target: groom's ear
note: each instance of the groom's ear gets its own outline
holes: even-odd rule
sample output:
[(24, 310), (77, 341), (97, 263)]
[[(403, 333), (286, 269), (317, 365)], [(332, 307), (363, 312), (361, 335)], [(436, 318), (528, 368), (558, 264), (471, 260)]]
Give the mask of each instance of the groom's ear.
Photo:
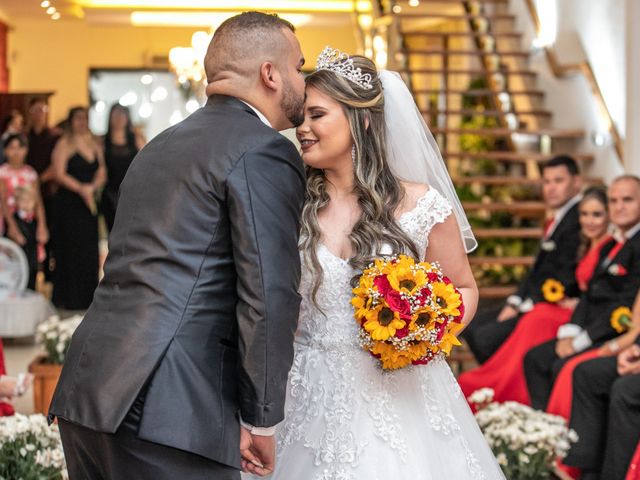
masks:
[(280, 81), (280, 76), (278, 70), (272, 62), (263, 62), (260, 67), (260, 74), (261, 80), (265, 87), (271, 90), (277, 91), (279, 87)]

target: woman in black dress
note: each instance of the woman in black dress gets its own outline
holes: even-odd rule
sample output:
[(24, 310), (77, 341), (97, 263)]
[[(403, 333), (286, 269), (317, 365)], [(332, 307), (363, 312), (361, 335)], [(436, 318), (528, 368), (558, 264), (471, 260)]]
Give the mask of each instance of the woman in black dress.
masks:
[(145, 139), (134, 130), (132, 123), (129, 109), (119, 104), (114, 104), (110, 110), (108, 128), (107, 132), (104, 138), (104, 156), (107, 173), (107, 182), (102, 194), (101, 205), (101, 210), (104, 216), (108, 230), (112, 230), (120, 185), (133, 159), (137, 153), (145, 144)]
[(55, 267), (53, 301), (57, 307), (72, 310), (87, 309), (92, 300), (93, 294), (98, 282), (99, 259), (97, 210), (95, 192), (104, 185), (106, 178), (102, 150), (88, 128), (88, 111), (83, 107), (75, 107), (70, 110), (66, 124), (65, 132), (57, 144), (52, 155), (52, 163), (56, 180), (60, 187), (55, 199), (54, 249)]

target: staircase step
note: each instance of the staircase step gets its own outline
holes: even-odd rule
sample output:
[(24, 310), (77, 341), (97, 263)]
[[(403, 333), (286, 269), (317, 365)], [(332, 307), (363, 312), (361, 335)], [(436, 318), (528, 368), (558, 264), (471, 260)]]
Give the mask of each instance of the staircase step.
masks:
[(468, 184), (477, 183), (485, 185), (511, 185), (540, 186), (542, 182), (538, 179), (528, 178), (527, 177), (505, 176), (499, 176), (468, 176), (458, 177), (454, 179), (454, 184), (458, 185), (463, 184)]
[(434, 68), (407, 68), (409, 69), (400, 70), (399, 73), (412, 74), (438, 74), (440, 73), (450, 75), (484, 75), (496, 73), (507, 75), (518, 75), (523, 76), (536, 77), (538, 73), (531, 70), (512, 70), (508, 69), (502, 70), (468, 69), (456, 69)]
[[(440, 3), (438, 4), (457, 5), (462, 5), (462, 0), (421, 0), (420, 3), (422, 5)], [(476, 0), (480, 3), (489, 4), (503, 4), (505, 5), (509, 3), (509, 0)], [(395, 2), (403, 7), (411, 8), (415, 8), (410, 6), (409, 6), (407, 1), (399, 1)]]
[(576, 129), (549, 129), (545, 128), (535, 129), (512, 129), (504, 128), (482, 129), (443, 128), (435, 128), (430, 131), (434, 134), (468, 134), (492, 136), (508, 136), (512, 134), (539, 136), (548, 136), (554, 138), (581, 139), (585, 136), (584, 130)]
[(436, 36), (438, 37), (442, 36), (457, 37), (487, 37), (485, 36), (500, 38), (509, 38), (518, 39), (522, 37), (522, 33), (518, 32), (491, 32), (483, 33), (467, 31), (422, 31), (418, 32), (408, 31), (402, 31), (401, 34), (410, 37), (432, 37)]
[[(546, 154), (535, 152), (528, 152), (522, 151), (518, 152), (506, 151), (489, 151), (485, 152), (442, 152), (443, 158), (462, 158), (485, 159), (489, 159), (514, 162), (520, 162), (531, 161), (544, 162), (556, 156), (556, 154)], [(571, 156), (578, 161), (587, 162), (592, 161), (595, 157), (591, 154), (582, 154), (570, 153)]]
[(496, 14), (484, 15), (462, 14), (440, 13), (432, 13), (434, 12), (426, 13), (416, 12), (410, 9), (402, 11), (395, 16), (404, 19), (432, 19), (455, 20), (471, 20), (484, 19), (489, 22), (498, 21), (515, 21), (516, 17), (512, 14)]
[(480, 298), (484, 299), (489, 298), (505, 298), (513, 294), (517, 291), (517, 286), (513, 285), (514, 286), (503, 286), (481, 287), (479, 289), (479, 294)]
[(462, 202), (464, 211), (490, 210), (491, 211), (502, 211), (518, 213), (536, 213), (543, 214), (546, 210), (546, 205), (540, 201), (518, 201), (509, 203), (503, 202)]
[(538, 239), (542, 237), (543, 229), (541, 228), (474, 228), (473, 232), (476, 238), (480, 239), (493, 238), (507, 238), (530, 239)]
[(509, 51), (487, 52), (483, 52), (476, 50), (455, 50), (451, 49), (447, 50), (443, 49), (417, 49), (407, 48), (406, 53), (410, 55), (432, 55), (465, 56), (480, 56), (497, 55), (501, 57), (518, 57), (527, 58), (530, 56), (530, 52), (526, 51)]
[[(502, 92), (496, 92), (486, 89), (466, 90), (446, 89), (448, 90), (436, 89), (414, 89), (413, 94), (436, 94), (459, 95), (482, 97), (497, 95)], [(512, 96), (529, 96), (544, 97), (545, 92), (541, 90), (522, 90), (520, 91), (511, 91), (503, 92), (509, 94)]]
[(500, 117), (507, 114), (514, 114), (517, 116), (525, 116), (548, 117), (552, 117), (552, 112), (547, 110), (525, 110), (509, 112), (504, 112), (496, 110), (484, 110), (480, 111), (472, 109), (449, 109), (447, 110), (421, 110), (422, 115), (439, 115), (441, 114), (453, 116), (465, 116), (478, 115), (494, 117)]
[(482, 257), (470, 256), (468, 257), (470, 265), (490, 265), (513, 266), (528, 266), (532, 265), (536, 258), (532, 256), (512, 257)]

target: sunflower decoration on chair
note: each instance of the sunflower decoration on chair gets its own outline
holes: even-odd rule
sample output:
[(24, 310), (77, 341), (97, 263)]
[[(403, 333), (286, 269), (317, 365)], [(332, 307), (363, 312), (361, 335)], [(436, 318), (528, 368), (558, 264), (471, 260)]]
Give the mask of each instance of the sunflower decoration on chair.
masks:
[(565, 295), (565, 289), (562, 283), (556, 279), (548, 278), (543, 284), (541, 288), (544, 300), (550, 303), (557, 303), (564, 299)]
[(383, 369), (392, 370), (411, 365), (425, 364), (439, 356), (447, 356), (454, 345), (461, 345), (456, 336), (461, 329), (464, 307), (461, 294), (444, 274), (437, 263), (417, 262), (411, 257), (401, 255), (387, 259), (377, 259), (361, 274), (358, 286), (353, 290), (354, 296), (351, 302), (355, 310), (355, 318), (360, 326), (359, 340), (362, 347), (380, 360)]
[(610, 320), (611, 325), (618, 333), (622, 333), (628, 330), (632, 322), (632, 312), (630, 308), (625, 306), (622, 306), (617, 308), (612, 312)]

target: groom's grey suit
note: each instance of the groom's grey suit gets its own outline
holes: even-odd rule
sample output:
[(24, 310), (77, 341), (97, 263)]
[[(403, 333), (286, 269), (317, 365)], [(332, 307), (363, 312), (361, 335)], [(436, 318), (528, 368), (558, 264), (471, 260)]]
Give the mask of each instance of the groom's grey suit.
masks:
[(239, 418), (256, 427), (273, 426), (283, 419), (286, 382), (293, 355), (293, 339), (299, 311), (298, 287), (300, 271), (297, 243), (305, 183), (302, 163), (293, 143), (264, 124), (249, 106), (232, 97), (212, 96), (203, 108), (153, 139), (136, 157), (123, 183), (102, 282), (81, 325), (75, 333), (49, 413), (60, 418), (67, 456), (88, 445), (69, 444), (85, 430), (107, 434), (105, 438), (127, 426), (139, 439), (197, 455), (239, 469)]

